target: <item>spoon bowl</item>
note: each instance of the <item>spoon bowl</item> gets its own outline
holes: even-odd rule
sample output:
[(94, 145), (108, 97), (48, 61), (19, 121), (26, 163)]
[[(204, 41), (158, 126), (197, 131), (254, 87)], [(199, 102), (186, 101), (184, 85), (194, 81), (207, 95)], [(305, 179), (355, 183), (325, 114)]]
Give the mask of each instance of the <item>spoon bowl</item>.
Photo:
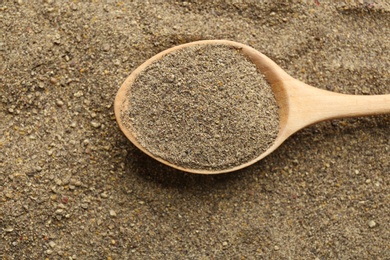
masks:
[[(302, 82), (290, 76), (280, 67), (268, 57), (251, 47), (247, 45), (231, 41), (223, 40), (207, 40), (203, 41), (198, 41), (176, 46), (166, 50), (154, 56), (145, 62), (134, 71), (130, 75), (121, 86), (117, 93), (114, 105), (116, 119), (119, 126), (122, 131), (129, 140), (142, 151), (158, 161), (177, 169), (191, 173), (206, 174), (217, 174), (231, 172), (244, 168), (257, 162), (276, 150), (288, 137), (303, 128), (321, 121), (347, 117), (365, 116), (390, 113), (390, 94), (382, 95), (350, 95), (337, 93), (316, 88)], [(132, 130), (125, 126), (122, 120), (121, 114), (129, 105), (129, 101), (126, 94), (130, 91), (133, 84), (138, 75), (154, 62), (162, 58), (166, 55), (177, 50), (191, 46), (213, 44), (232, 46), (240, 50), (242, 54), (248, 58), (258, 69), (259, 73), (263, 74), (266, 80), (271, 87), (279, 109), (279, 125), (278, 134), (274, 142), (267, 150), (248, 162), (227, 169), (219, 170), (210, 170), (186, 168), (179, 165), (174, 164), (152, 154), (138, 142), (136, 137)]]

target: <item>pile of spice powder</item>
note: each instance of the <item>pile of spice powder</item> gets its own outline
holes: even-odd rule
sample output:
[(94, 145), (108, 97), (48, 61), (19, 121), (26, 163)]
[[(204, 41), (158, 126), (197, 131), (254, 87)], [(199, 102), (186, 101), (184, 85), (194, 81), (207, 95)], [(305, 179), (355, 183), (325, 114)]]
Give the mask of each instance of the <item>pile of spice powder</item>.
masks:
[(260, 155), (272, 145), (278, 135), (279, 121), (278, 108), (271, 88), (267, 83), (262, 74), (258, 72), (256, 66), (236, 48), (225, 45), (206, 44), (208, 45), (196, 45), (180, 49), (168, 54), (161, 59), (154, 62), (138, 75), (127, 95), (130, 104), (122, 116), (123, 123), (132, 130), (138, 142), (153, 155), (176, 165), (191, 169), (214, 170), (225, 170), (250, 161)]

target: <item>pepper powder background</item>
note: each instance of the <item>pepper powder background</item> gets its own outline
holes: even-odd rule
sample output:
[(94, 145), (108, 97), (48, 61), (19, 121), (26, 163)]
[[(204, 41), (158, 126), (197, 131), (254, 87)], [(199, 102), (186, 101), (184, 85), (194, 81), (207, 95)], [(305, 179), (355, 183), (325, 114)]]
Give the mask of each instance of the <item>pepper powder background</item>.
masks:
[(0, 2), (0, 68), (1, 72), (0, 147), (0, 202), (0, 251), (5, 259), (67, 258), (72, 259), (173, 259), (178, 258), (201, 259), (390, 259), (390, 251), (388, 246), (390, 215), (389, 181), (390, 163), (390, 115), (325, 122), (308, 128), (294, 135), (274, 153), (262, 161), (242, 171), (216, 176), (206, 176), (186, 174), (166, 167), (145, 156), (128, 142), (116, 125), (112, 105), (117, 89), (131, 71), (152, 55), (175, 45), (200, 39), (228, 39), (251, 45), (271, 58), (293, 76), (317, 87), (350, 94), (390, 94), (389, 66), (390, 62), (390, 7), (386, 1), (336, 1), (293, 1), (169, 1), (5, 1)]

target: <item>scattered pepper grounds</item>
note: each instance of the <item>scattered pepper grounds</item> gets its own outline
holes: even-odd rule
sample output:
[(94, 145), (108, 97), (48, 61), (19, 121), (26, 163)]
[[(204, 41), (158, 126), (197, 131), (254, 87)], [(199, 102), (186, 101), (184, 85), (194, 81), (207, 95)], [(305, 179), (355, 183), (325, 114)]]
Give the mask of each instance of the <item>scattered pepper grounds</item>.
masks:
[(350, 94), (390, 94), (389, 60), (390, 56), (390, 10), (388, 1), (201, 1), (113, 1), (7, 0), (0, 3), (0, 251), (2, 259), (290, 259), (389, 259), (390, 213), (390, 115), (325, 122), (300, 131), (264, 160), (238, 172), (214, 176), (193, 175), (171, 169), (144, 155), (125, 138), (116, 124), (112, 105), (118, 88), (129, 74), (147, 59), (163, 50), (182, 43), (205, 39), (227, 39), (247, 44), (264, 53), (294, 77), (319, 88)]

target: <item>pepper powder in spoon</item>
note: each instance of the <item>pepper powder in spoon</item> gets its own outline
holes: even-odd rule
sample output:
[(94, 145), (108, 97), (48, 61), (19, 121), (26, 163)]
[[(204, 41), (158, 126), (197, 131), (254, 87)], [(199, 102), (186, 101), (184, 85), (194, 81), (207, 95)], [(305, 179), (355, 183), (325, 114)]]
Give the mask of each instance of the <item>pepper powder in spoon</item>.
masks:
[(126, 95), (130, 105), (121, 114), (121, 119), (124, 125), (132, 130), (137, 141), (153, 155), (167, 161), (185, 168), (211, 170), (223, 170), (249, 162), (268, 149), (274, 142), (278, 134), (279, 124), (278, 107), (272, 90), (254, 64), (245, 57), (236, 47), (219, 44), (207, 44), (190, 46), (177, 50), (152, 63), (138, 75), (131, 88)]

